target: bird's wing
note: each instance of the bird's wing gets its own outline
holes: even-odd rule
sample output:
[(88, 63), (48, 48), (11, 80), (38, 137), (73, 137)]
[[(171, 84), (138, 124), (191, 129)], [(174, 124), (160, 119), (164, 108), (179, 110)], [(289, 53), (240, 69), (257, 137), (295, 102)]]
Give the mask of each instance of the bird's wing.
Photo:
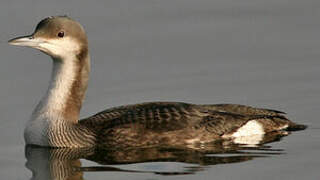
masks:
[(209, 110), (225, 112), (237, 114), (246, 115), (250, 116), (253, 115), (264, 115), (275, 116), (279, 116), (284, 114), (286, 113), (276, 110), (269, 109), (257, 108), (253, 107), (244, 105), (234, 104), (215, 104), (211, 105), (202, 105), (202, 107)]
[(196, 105), (189, 104), (185, 103), (175, 102), (148, 102), (150, 103), (145, 103), (118, 107), (105, 110), (92, 116), (85, 119), (79, 121), (79, 123), (84, 125), (88, 127), (101, 128), (110, 128), (115, 126), (128, 125), (138, 123), (145, 126), (146, 130), (147, 129), (161, 130), (162, 129), (167, 131), (180, 129), (185, 127), (194, 119), (204, 115), (197, 110)]

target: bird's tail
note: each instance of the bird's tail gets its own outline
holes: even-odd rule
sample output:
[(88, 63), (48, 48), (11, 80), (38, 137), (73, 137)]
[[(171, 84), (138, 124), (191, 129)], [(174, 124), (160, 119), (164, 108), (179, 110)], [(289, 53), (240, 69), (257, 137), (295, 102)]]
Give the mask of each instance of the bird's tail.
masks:
[(286, 130), (291, 131), (298, 131), (306, 129), (308, 126), (307, 125), (299, 124), (298, 124), (291, 122), (287, 128), (286, 129)]

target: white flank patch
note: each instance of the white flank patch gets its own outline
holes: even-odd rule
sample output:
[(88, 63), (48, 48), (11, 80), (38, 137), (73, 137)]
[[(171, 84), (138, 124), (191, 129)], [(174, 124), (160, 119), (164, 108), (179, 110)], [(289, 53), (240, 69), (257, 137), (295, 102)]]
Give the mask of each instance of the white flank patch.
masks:
[(230, 136), (233, 137), (240, 137), (256, 135), (263, 134), (261, 135), (265, 134), (265, 132), (263, 126), (259, 122), (255, 120), (248, 121), (245, 125), (240, 128), (234, 133)]
[(253, 134), (255, 135), (247, 136), (243, 136), (237, 137), (233, 139), (233, 142), (237, 144), (253, 145), (261, 144), (260, 143), (263, 139), (264, 135), (262, 134)]

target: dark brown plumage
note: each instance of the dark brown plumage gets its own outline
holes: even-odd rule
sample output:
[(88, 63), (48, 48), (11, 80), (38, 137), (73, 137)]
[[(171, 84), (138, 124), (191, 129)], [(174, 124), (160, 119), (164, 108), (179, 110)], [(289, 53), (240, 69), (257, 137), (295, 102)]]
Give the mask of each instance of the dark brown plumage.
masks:
[(32, 35), (15, 38), (8, 42), (13, 45), (26, 46), (39, 49), (53, 58), (53, 71), (50, 85), (46, 95), (39, 103), (25, 129), (25, 139), (28, 144), (34, 144), (43, 146), (64, 147), (74, 147), (105, 146), (113, 148), (120, 147), (138, 147), (167, 145), (174, 146), (186, 146), (197, 143), (203, 144), (222, 139), (230, 139), (243, 136), (260, 135), (289, 129), (294, 130), (305, 129), (305, 125), (298, 125), (288, 120), (281, 111), (255, 108), (248, 106), (231, 104), (199, 105), (176, 102), (155, 102), (124, 106), (114, 108), (103, 111), (91, 117), (78, 121), (81, 107), (87, 86), (90, 68), (90, 60), (87, 37), (85, 31), (79, 23), (67, 17), (60, 16), (46, 18), (39, 23)]
[(98, 141), (103, 145), (115, 147), (136, 146), (145, 146), (165, 144), (170, 145), (187, 145), (188, 139), (199, 139), (199, 142), (210, 142), (221, 139), (229, 136), (240, 128), (250, 120), (258, 120), (263, 126), (266, 133), (282, 130), (285, 125), (289, 126), (285, 129), (304, 129), (305, 125), (298, 125), (293, 123), (283, 116), (282, 112), (266, 109), (254, 108), (249, 106), (228, 104), (206, 105), (199, 105), (176, 102), (152, 102), (118, 107), (103, 111), (91, 117), (79, 121), (79, 124), (89, 128), (97, 132)]

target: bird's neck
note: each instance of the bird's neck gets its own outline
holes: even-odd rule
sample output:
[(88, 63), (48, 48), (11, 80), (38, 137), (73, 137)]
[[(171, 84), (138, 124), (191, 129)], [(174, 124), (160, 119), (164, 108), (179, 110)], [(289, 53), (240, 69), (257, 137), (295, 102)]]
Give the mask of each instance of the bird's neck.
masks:
[(82, 54), (71, 56), (61, 59), (57, 58), (53, 58), (53, 66), (51, 78), (50, 82), (49, 87), (45, 95), (40, 102), (35, 111), (37, 115), (45, 116), (49, 119), (58, 119), (69, 122), (73, 123), (77, 123), (81, 107), (85, 94), (87, 87), (88, 80), (90, 69), (90, 59), (87, 51)]

